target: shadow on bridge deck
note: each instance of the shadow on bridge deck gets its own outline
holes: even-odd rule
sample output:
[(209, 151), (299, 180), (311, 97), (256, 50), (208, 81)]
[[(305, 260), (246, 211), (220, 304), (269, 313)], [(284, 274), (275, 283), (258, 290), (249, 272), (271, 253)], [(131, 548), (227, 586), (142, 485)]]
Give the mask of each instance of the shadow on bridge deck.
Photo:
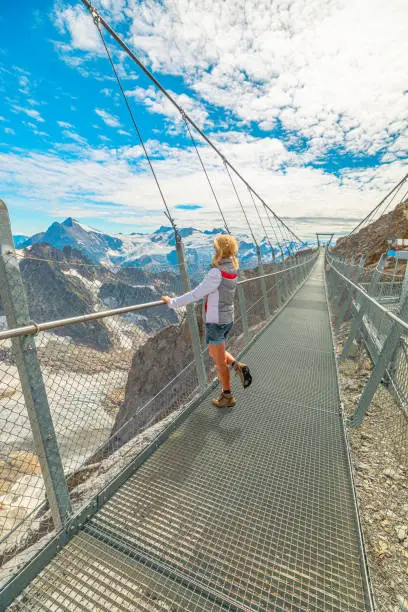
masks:
[(237, 407), (219, 412), (207, 397), (185, 422), (135, 473), (25, 591), (25, 603), (13, 604), (10, 609), (91, 610), (369, 610), (348, 459), (341, 417), (335, 364), (323, 279), (323, 262), (320, 258), (306, 284), (250, 349), (246, 357), (255, 379), (248, 391), (237, 389)]

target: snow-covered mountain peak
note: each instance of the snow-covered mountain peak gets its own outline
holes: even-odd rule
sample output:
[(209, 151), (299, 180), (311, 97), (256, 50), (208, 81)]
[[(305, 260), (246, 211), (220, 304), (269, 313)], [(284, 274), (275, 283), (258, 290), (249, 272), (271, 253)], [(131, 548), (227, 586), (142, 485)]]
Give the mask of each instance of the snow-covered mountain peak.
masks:
[[(108, 234), (86, 225), (69, 216), (62, 223), (56, 222), (52, 223), (48, 229), (27, 239), (21, 246), (28, 247), (33, 244), (46, 243), (60, 250), (68, 246), (80, 251), (95, 264), (130, 266), (143, 266), (148, 265), (159, 266), (174, 265), (178, 262), (175, 247), (175, 235), (172, 227), (163, 226), (151, 233), (113, 234)], [(221, 227), (203, 231), (193, 227), (179, 228), (179, 232), (182, 237), (187, 257), (191, 263), (209, 263), (212, 256), (213, 241), (216, 234), (225, 233)], [(239, 255), (243, 264), (256, 260), (256, 248), (250, 235), (242, 233), (237, 236), (240, 243)], [(267, 240), (263, 238), (260, 242), (261, 252), (266, 261), (272, 258), (270, 246)], [(274, 252), (279, 256), (280, 252), (277, 247)]]

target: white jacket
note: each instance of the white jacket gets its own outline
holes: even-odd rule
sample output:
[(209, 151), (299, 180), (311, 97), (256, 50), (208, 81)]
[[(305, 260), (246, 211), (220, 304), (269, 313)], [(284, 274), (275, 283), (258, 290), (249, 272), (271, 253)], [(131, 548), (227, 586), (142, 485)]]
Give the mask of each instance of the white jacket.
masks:
[(219, 263), (219, 267), (215, 267), (210, 270), (200, 284), (191, 291), (178, 297), (172, 298), (168, 305), (173, 309), (196, 302), (207, 296), (205, 318), (206, 323), (226, 324), (232, 322), (234, 317), (234, 302), (235, 290), (238, 276), (236, 271), (232, 264), (231, 259), (222, 259)]

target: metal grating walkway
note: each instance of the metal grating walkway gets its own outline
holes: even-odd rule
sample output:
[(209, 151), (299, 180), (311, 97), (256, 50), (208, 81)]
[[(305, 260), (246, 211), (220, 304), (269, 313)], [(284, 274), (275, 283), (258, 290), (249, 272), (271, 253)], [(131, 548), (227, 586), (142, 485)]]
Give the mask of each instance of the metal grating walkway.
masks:
[(74, 538), (24, 592), (23, 604), (13, 604), (10, 609), (87, 610), (261, 610), (350, 611), (371, 609), (365, 594), (354, 502), (340, 412), (334, 356), (323, 281), (323, 263), (320, 259), (310, 278), (288, 306), (250, 349), (246, 357), (255, 378), (249, 391), (237, 390), (238, 404), (233, 410), (217, 411), (208, 398), (133, 475), (87, 525), (86, 530)]

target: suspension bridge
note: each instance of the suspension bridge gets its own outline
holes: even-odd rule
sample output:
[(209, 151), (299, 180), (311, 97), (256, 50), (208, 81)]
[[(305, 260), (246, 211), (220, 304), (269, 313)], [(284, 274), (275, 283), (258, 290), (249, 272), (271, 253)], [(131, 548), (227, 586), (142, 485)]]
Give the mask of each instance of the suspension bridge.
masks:
[[(237, 404), (233, 409), (216, 410), (210, 400), (218, 381), (200, 336), (200, 322), (196, 310), (189, 305), (181, 331), (166, 330), (152, 339), (169, 351), (186, 336), (189, 356), (121, 422), (96, 412), (92, 414), (93, 432), (80, 441), (81, 453), (77, 453), (77, 432), (69, 441), (76, 452), (68, 456), (62, 438), (73, 424), (62, 414), (61, 405), (69, 405), (71, 394), (75, 401), (100, 407), (95, 396), (128, 373), (128, 384), (140, 353), (125, 355), (111, 377), (109, 361), (117, 353), (85, 350), (81, 340), (68, 342), (68, 359), (55, 375), (57, 356), (52, 334), (76, 328), (84, 335), (97, 323), (121, 337), (139, 332), (124, 326), (124, 315), (136, 314), (148, 318), (152, 309), (166, 308), (160, 300), (95, 310), (55, 320), (33, 321), (21, 273), (21, 255), (15, 252), (6, 205), (0, 201), (0, 298), (8, 325), (0, 334), (0, 379), (4, 388), (0, 396), (5, 416), (0, 425), (2, 439), (13, 436), (7, 458), (10, 471), (7, 482), (17, 477), (16, 456), (30, 463), (36, 481), (18, 480), (20, 495), (7, 495), (0, 545), (3, 566), (0, 608), (11, 610), (268, 610), (341, 611), (375, 610), (375, 606), (348, 445), (347, 428), (361, 425), (377, 389), (385, 381), (395, 393), (402, 415), (407, 404), (408, 388), (406, 340), (408, 328), (408, 273), (390, 283), (383, 275), (384, 257), (374, 269), (364, 270), (364, 261), (340, 260), (317, 239), (317, 248), (308, 248), (171, 96), (88, 1), (81, 0), (91, 14), (173, 230), (178, 264), (174, 280), (179, 290), (188, 291), (194, 282), (184, 250), (183, 240), (159, 180), (103, 33), (107, 31), (179, 111), (226, 232), (230, 233), (229, 221), (202, 157), (197, 135), (217, 153), (253, 242), (256, 264), (240, 273), (236, 303), (236, 319), (230, 341), (232, 349), (250, 365), (254, 380), (251, 388), (236, 390)], [(357, 339), (363, 344), (372, 362), (372, 371), (352, 416), (347, 421), (341, 404), (333, 325), (349, 324), (344, 359)], [(391, 204), (408, 179), (408, 174), (355, 229), (355, 233)], [(254, 226), (254, 218), (262, 230), (269, 257), (263, 256)], [(150, 278), (160, 286), (169, 281), (168, 270)], [(23, 497), (30, 498), (30, 511), (19, 514), (19, 505)], [(68, 400), (62, 370), (72, 377)], [(247, 207), (236, 181), (247, 191), (251, 208)], [(60, 262), (47, 262), (70, 273)], [(79, 368), (86, 361), (87, 374)]]

